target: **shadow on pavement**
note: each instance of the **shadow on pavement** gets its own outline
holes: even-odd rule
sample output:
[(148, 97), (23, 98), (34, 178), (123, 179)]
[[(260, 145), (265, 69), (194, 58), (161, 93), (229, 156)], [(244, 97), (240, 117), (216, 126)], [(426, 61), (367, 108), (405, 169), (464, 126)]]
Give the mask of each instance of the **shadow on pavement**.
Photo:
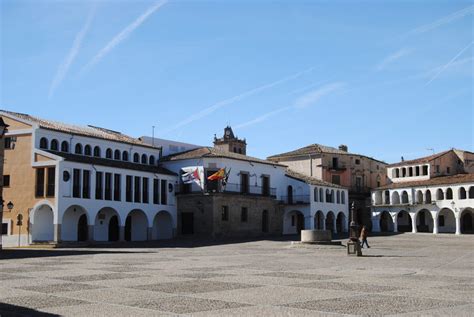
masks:
[(50, 257), (67, 256), (84, 255), (105, 254), (103, 253), (112, 254), (136, 253), (138, 252), (126, 251), (118, 251), (96, 250), (87, 250), (75, 249), (71, 250), (51, 249), (4, 249), (0, 251), (0, 260), (7, 259), (14, 259), (35, 258)]
[(2, 303), (0, 303), (0, 316), (15, 316), (13, 317), (20, 316), (39, 316), (52, 317), (61, 316), (59, 315), (42, 312), (32, 309), (24, 307), (13, 305)]

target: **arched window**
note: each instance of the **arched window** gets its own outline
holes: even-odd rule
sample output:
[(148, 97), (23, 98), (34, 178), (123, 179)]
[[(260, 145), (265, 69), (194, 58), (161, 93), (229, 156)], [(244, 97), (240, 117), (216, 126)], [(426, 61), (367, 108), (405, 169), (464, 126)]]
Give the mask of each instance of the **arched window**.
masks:
[(123, 161), (127, 161), (129, 160), (129, 156), (127, 151), (123, 151), (122, 154), (122, 159)]
[(114, 159), (116, 160), (120, 160), (121, 156), (121, 154), (120, 150), (115, 150), (114, 153)]
[(390, 205), (390, 193), (387, 189), (384, 193), (384, 204), (388, 205), (389, 203)]
[(112, 159), (112, 149), (108, 148), (106, 150), (106, 158), (108, 159)]
[(40, 145), (39, 143), (40, 149), (48, 149), (48, 142), (47, 138), (43, 137), (40, 140)]
[(147, 160), (148, 162), (147, 157), (147, 156), (146, 154), (142, 154), (141, 159), (141, 163), (143, 164), (147, 164)]
[(407, 173), (406, 168), (402, 168), (402, 177), (406, 177), (407, 175)]
[(344, 204), (345, 204), (345, 193), (343, 190), (341, 193), (341, 203)]
[(150, 165), (154, 165), (155, 163), (155, 158), (152, 154), (149, 159), (149, 163)]
[(400, 171), (397, 167), (395, 170), (395, 178), (399, 178), (400, 176)]
[(64, 152), (69, 152), (69, 143), (67, 141), (63, 141), (61, 144), (61, 151)]
[(82, 154), (82, 145), (79, 143), (78, 142), (75, 146), (75, 154)]
[(432, 203), (431, 191), (429, 190), (427, 190), (425, 194), (425, 203), (429, 204)]
[(316, 186), (314, 189), (314, 201), (317, 202), (318, 200), (318, 189)]
[(409, 175), (407, 176), (412, 177), (413, 175), (413, 167), (409, 167), (408, 172)]
[(407, 204), (409, 203), (409, 199), (408, 194), (406, 191), (403, 191), (402, 194), (402, 204)]
[(94, 149), (94, 157), (101, 157), (101, 150), (99, 146), (95, 146)]
[(418, 190), (416, 194), (416, 203), (421, 204), (423, 203), (423, 194), (421, 190)]
[(471, 186), (469, 189), (469, 199), (473, 199), (474, 197), (474, 186)]
[(415, 174), (416, 176), (420, 176), (420, 166), (416, 166), (415, 169)]
[(453, 199), (453, 192), (451, 188), (448, 188), (446, 192), (446, 199), (451, 200)]
[(323, 188), (320, 188), (319, 191), (319, 198), (320, 202), (324, 202)]
[(139, 154), (138, 153), (134, 153), (133, 158), (133, 162), (135, 163), (139, 163)]
[(91, 156), (91, 146), (89, 145), (85, 145), (84, 150), (84, 155), (89, 156)]
[(399, 205), (400, 203), (400, 197), (398, 192), (397, 191), (393, 191), (395, 192), (392, 192), (392, 195), (391, 200), (393, 205)]
[(58, 151), (59, 145), (59, 144), (58, 140), (54, 139), (51, 142), (50, 149), (53, 151)]
[(465, 199), (467, 198), (466, 191), (464, 188), (465, 187), (461, 187), (460, 186), (458, 195), (460, 200)]
[(238, 150), (239, 155), (240, 154), (242, 154), (242, 149), (240, 147)]
[(337, 200), (337, 204), (340, 204), (340, 191), (337, 191), (337, 195), (336, 196)]
[(333, 202), (332, 199), (331, 190), (327, 189), (326, 190), (326, 201), (327, 203), (331, 203)]
[(444, 194), (442, 190), (443, 189), (438, 189), (436, 193), (436, 200), (444, 200)]

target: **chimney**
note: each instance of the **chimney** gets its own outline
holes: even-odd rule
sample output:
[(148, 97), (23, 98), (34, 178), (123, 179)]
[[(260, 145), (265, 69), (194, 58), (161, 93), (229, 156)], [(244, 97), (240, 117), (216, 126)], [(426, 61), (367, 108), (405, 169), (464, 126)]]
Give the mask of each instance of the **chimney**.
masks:
[(340, 145), (339, 148), (339, 150), (346, 152), (348, 152), (348, 146), (346, 145)]

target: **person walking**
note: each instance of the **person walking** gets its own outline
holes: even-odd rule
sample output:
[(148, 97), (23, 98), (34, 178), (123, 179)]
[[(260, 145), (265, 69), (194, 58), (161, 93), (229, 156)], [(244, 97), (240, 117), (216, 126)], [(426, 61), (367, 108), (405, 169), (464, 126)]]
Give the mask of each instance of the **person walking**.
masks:
[(361, 248), (364, 248), (364, 244), (368, 247), (366, 248), (370, 248), (367, 241), (368, 231), (365, 225), (362, 228), (360, 235), (361, 244)]

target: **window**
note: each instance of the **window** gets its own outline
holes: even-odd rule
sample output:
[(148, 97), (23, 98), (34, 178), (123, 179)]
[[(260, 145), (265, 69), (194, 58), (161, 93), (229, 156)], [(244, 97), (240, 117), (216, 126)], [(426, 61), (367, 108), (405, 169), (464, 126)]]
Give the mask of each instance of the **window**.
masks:
[(408, 176), (411, 177), (413, 176), (413, 167), (409, 167), (408, 170)]
[(395, 170), (395, 178), (399, 178), (400, 176), (400, 172), (398, 168), (396, 169)]
[(440, 227), (444, 227), (445, 225), (445, 219), (444, 215), (439, 215), (438, 220), (439, 225)]
[(448, 188), (446, 192), (446, 199), (451, 200), (453, 199), (453, 192), (451, 188)]
[(94, 149), (94, 157), (101, 157), (101, 150), (99, 146), (95, 146)]
[(332, 175), (332, 183), (334, 184), (338, 184), (339, 186), (340, 182), (340, 175)]
[(96, 185), (95, 198), (99, 200), (102, 200), (103, 198), (103, 172), (96, 172)]
[(105, 191), (104, 198), (106, 200), (112, 200), (112, 173), (105, 173), (105, 183), (104, 187)]
[(265, 196), (270, 196), (270, 177), (265, 175), (262, 175), (262, 195)]
[(132, 202), (133, 199), (131, 198), (133, 197), (132, 192), (133, 184), (133, 180), (132, 176), (128, 175), (126, 177), (126, 201), (128, 202)]
[(141, 202), (141, 191), (140, 189), (141, 185), (140, 181), (140, 177), (135, 176), (134, 179), (134, 202)]
[(248, 222), (248, 208), (246, 207), (242, 207), (241, 212), (241, 222), (246, 222), (244, 223)]
[(332, 160), (332, 167), (333, 169), (337, 169), (338, 167), (338, 159), (337, 157), (333, 157)]
[(43, 136), (40, 140), (40, 144), (39, 145), (40, 149), (48, 149), (48, 140), (44, 137)]
[(415, 176), (420, 176), (420, 168), (421, 167), (417, 166), (415, 168)]
[(121, 152), (119, 150), (115, 150), (114, 153), (114, 159), (116, 160), (120, 160), (121, 156)]
[(6, 235), (9, 234), (9, 223), (2, 223), (1, 232), (2, 235)]
[(121, 199), (121, 175), (119, 174), (114, 174), (114, 201), (120, 201)]
[(47, 179), (46, 196), (49, 197), (54, 197), (55, 195), (55, 167), (52, 167), (47, 169)]
[(89, 156), (91, 156), (91, 147), (90, 145), (86, 145), (84, 148), (84, 155)]
[(142, 202), (145, 203), (149, 203), (149, 179), (144, 177), (143, 179), (142, 177), (142, 184), (143, 182), (142, 189)]
[(426, 165), (425, 164), (422, 168), (422, 174), (426, 176), (427, 174), (428, 176), (428, 166)]
[(317, 202), (318, 200), (318, 189), (316, 186), (314, 189), (314, 201)]
[(360, 165), (360, 159), (356, 159), (355, 162), (356, 165)]
[[(59, 145), (58, 140), (54, 139), (51, 142), (51, 151), (57, 151), (59, 147)], [(5, 142), (7, 139), (9, 138), (5, 139)], [(7, 148), (6, 146), (5, 144), (5, 148)]]
[(159, 190), (159, 179), (153, 179), (153, 204), (159, 204), (160, 201), (159, 200), (160, 193)]
[(112, 159), (112, 149), (108, 148), (107, 150), (106, 148), (106, 158), (108, 159)]
[(67, 141), (63, 141), (61, 144), (61, 152), (67, 152), (65, 153), (69, 152), (69, 143)]
[(245, 173), (246, 172), (242, 172), (240, 173), (241, 189), (241, 193), (246, 194), (250, 193), (249, 192), (249, 174)]
[(135, 163), (139, 163), (139, 154), (138, 153), (134, 153), (133, 158), (133, 162)]
[(82, 145), (79, 143), (78, 142), (75, 146), (75, 154), (82, 154)]
[(143, 164), (147, 164), (147, 160), (148, 162), (147, 157), (147, 156), (146, 154), (142, 154), (141, 159), (141, 163)]
[(4, 175), (3, 178), (3, 187), (9, 187), (10, 185), (10, 175)]
[(162, 205), (166, 205), (167, 203), (167, 180), (161, 180), (161, 185), (160, 183), (161, 189), (161, 193), (160, 191), (161, 197), (161, 203)]
[(295, 215), (292, 215), (291, 218), (291, 226), (293, 226), (294, 227), (296, 223), (296, 219)]
[(362, 187), (362, 177), (358, 176), (356, 178), (356, 187), (359, 191)]
[(5, 137), (4, 146), (5, 149), (12, 149), (12, 138), (10, 137)]
[(73, 197), (78, 198), (82, 197), (81, 196), (81, 170), (79, 169), (73, 169)]
[(440, 166), (438, 165), (435, 166), (435, 171), (436, 173), (440, 173)]
[(82, 198), (86, 199), (90, 199), (90, 171), (88, 170), (83, 170), (82, 190)]
[(155, 158), (152, 154), (149, 159), (149, 163), (150, 165), (154, 165), (155, 163)]
[(341, 204), (345, 204), (345, 193), (343, 190), (341, 193)]
[(122, 154), (122, 159), (123, 161), (127, 161), (129, 160), (128, 153), (127, 151), (123, 151)]
[(221, 217), (222, 221), (228, 221), (229, 217), (229, 213), (228, 206), (222, 206), (222, 212)]
[(450, 174), (450, 167), (447, 167), (446, 170), (447, 174)]

